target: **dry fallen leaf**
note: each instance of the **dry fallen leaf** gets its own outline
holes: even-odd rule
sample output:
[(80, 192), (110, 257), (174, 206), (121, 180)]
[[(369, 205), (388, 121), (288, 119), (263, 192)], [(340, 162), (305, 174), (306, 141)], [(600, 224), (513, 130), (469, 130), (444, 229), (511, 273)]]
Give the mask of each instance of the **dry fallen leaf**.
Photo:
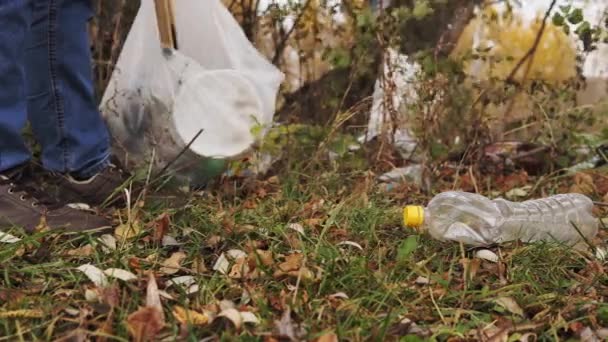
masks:
[(519, 305), (513, 298), (509, 297), (501, 297), (494, 300), (496, 304), (500, 305), (501, 306), (507, 310), (512, 313), (523, 317), (524, 315), (523, 309), (519, 306)]
[(416, 284), (421, 285), (427, 285), (431, 283), (431, 280), (429, 278), (421, 276), (418, 276), (415, 281)]
[(45, 315), (44, 314), (42, 310), (35, 309), (31, 310), (25, 309), (21, 309), (23, 310), (4, 311), (0, 312), (0, 319), (15, 318), (41, 318)]
[(173, 315), (176, 320), (182, 324), (185, 324), (189, 323), (193, 325), (205, 325), (209, 323), (211, 319), (209, 315), (205, 313), (201, 313), (193, 310), (185, 309), (179, 306), (175, 306), (173, 309)]
[(354, 247), (362, 251), (363, 251), (363, 247), (359, 244), (355, 242), (351, 241), (345, 241), (338, 243), (338, 246), (341, 246), (346, 245)]
[(574, 179), (574, 184), (570, 187), (569, 192), (574, 193), (578, 193), (586, 195), (594, 194), (595, 190), (595, 186), (593, 178), (590, 174), (580, 172), (575, 174)]
[(190, 286), (196, 282), (195, 278), (193, 276), (185, 275), (187, 276), (182, 276), (171, 278), (168, 282), (167, 288), (171, 286), (172, 285), (180, 285), (186, 287)]
[(327, 297), (330, 299), (349, 299), (349, 297), (346, 293), (342, 292), (339, 292), (332, 294)]
[(221, 273), (222, 274), (227, 274), (228, 272), (229, 267), (230, 263), (226, 257), (224, 253), (223, 252), (217, 260), (213, 267), (213, 271), (214, 270)]
[(181, 269), (181, 264), (186, 257), (185, 253), (180, 251), (174, 253), (167, 259), (162, 263), (162, 266), (159, 271), (164, 274), (170, 275), (176, 273)]
[(104, 270), (104, 274), (110, 277), (116, 278), (125, 281), (137, 280), (137, 276), (131, 272), (122, 269), (114, 268), (111, 268)]
[(103, 252), (107, 254), (111, 252), (112, 251), (117, 249), (117, 243), (116, 239), (113, 235), (107, 234), (105, 234), (100, 237), (101, 247)]
[(94, 289), (90, 289), (85, 289), (84, 297), (85, 295), (85, 300), (89, 302), (95, 302), (99, 300), (99, 292)]
[(102, 270), (90, 264), (86, 264), (78, 267), (77, 269), (82, 272), (97, 286), (102, 287), (107, 286), (108, 282), (106, 276)]
[(226, 252), (226, 255), (230, 258), (234, 260), (235, 260), (242, 257), (247, 257), (247, 253), (241, 250), (237, 249), (231, 249)]
[(172, 246), (180, 246), (184, 244), (179, 242), (174, 238), (175, 237), (168, 235), (164, 235), (166, 236), (163, 236), (161, 244), (163, 247)]
[(295, 253), (289, 255), (285, 257), (285, 261), (282, 263), (278, 265), (279, 270), (283, 272), (287, 272), (297, 270), (302, 266), (303, 256), (301, 253)]
[(256, 257), (260, 260), (262, 264), (266, 266), (270, 266), (274, 263), (272, 251), (268, 250), (263, 250), (257, 249), (255, 253), (256, 253)]
[(152, 236), (152, 240), (157, 243), (161, 243), (164, 237), (168, 231), (170, 225), (169, 214), (165, 212), (156, 218), (153, 223), (154, 230)]
[(309, 269), (303, 265), (304, 256), (300, 253), (296, 253), (286, 256), (285, 261), (278, 265), (278, 269), (274, 272), (273, 276), (277, 278), (286, 275), (293, 277), (300, 278), (306, 280), (314, 279), (314, 273)]
[(127, 319), (127, 327), (129, 332), (135, 341), (141, 342), (146, 341), (152, 341), (156, 336), (164, 327), (164, 321), (162, 317), (162, 313), (155, 307), (151, 307), (144, 307), (129, 315)]
[(242, 320), (243, 323), (255, 324), (259, 324), (259, 320), (257, 316), (254, 313), (245, 311), (241, 311), (240, 313)]
[(142, 229), (142, 224), (136, 220), (132, 222), (126, 222), (119, 225), (115, 228), (114, 234), (118, 239), (122, 241), (130, 239), (135, 237), (139, 235)]
[(194, 273), (202, 274), (207, 272), (208, 271), (203, 258), (199, 256), (196, 256), (193, 261), (192, 268), (191, 268)]
[(222, 237), (218, 235), (213, 235), (209, 237), (206, 242), (207, 246), (211, 248), (215, 248), (219, 245), (222, 240)]
[(108, 304), (111, 307), (117, 307), (120, 303), (120, 290), (118, 286), (115, 285), (96, 289), (100, 300), (104, 303)]
[(235, 279), (239, 279), (243, 278), (248, 274), (250, 270), (249, 266), (245, 257), (239, 257), (235, 262), (232, 267), (230, 273), (227, 275), (231, 278)]
[(94, 249), (92, 245), (88, 244), (86, 245), (75, 249), (69, 250), (65, 253), (69, 256), (89, 256), (93, 254), (94, 253)]
[(305, 235), (305, 231), (303, 226), (301, 224), (297, 223), (292, 223), (288, 225), (288, 228), (294, 230), (303, 235)]
[(291, 313), (288, 307), (283, 313), (281, 318), (279, 321), (275, 321), (276, 336), (280, 338), (286, 338), (292, 341), (299, 340), (299, 338), (302, 334), (302, 332), (298, 326), (292, 321), (291, 317)]
[(1, 232), (0, 233), (0, 242), (3, 243), (15, 243), (20, 241), (22, 240), (18, 238), (7, 233)]
[(499, 257), (493, 251), (486, 249), (481, 249), (476, 252), (475, 255), (477, 258), (486, 260), (495, 263), (499, 261)]
[(243, 319), (240, 312), (237, 310), (233, 308), (228, 308), (223, 310), (218, 314), (218, 318), (222, 317), (230, 321), (234, 325), (235, 329), (239, 330), (241, 327), (243, 323)]
[(146, 306), (150, 307), (154, 307), (159, 310), (159, 311), (164, 321), (164, 316), (162, 308), (158, 286), (154, 276), (151, 272), (148, 278), (148, 282), (146, 292)]
[(319, 337), (316, 341), (317, 342), (337, 342), (339, 341), (337, 335), (333, 332), (328, 332)]
[(152, 341), (163, 328), (165, 324), (164, 314), (162, 308), (158, 287), (154, 275), (150, 272), (146, 293), (146, 306), (129, 315), (127, 319), (127, 328), (134, 341)]

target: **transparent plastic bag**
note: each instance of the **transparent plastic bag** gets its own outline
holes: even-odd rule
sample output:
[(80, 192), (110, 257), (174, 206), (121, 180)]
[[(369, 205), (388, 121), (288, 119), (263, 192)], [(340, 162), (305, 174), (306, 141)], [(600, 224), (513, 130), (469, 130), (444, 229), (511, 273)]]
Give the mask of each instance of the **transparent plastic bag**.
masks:
[(163, 168), (169, 163), (174, 174), (195, 183), (205, 182), (221, 170), (212, 166), (212, 161), (223, 161), (241, 156), (249, 150), (256, 140), (255, 133), (272, 122), (278, 90), (285, 76), (251, 45), (236, 21), (219, 0), (180, 0), (174, 2), (174, 10), (177, 50), (168, 51), (161, 48), (154, 2), (150, 0), (143, 0), (101, 102), (101, 110), (113, 137), (113, 150), (129, 169), (147, 169), (151, 162), (153, 169)]

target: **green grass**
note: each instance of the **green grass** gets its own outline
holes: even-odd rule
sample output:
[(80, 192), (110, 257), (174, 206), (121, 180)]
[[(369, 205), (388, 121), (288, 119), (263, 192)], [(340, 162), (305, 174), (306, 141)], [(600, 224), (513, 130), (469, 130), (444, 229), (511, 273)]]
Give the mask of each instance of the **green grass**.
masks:
[[(347, 163), (337, 168), (325, 166), (312, 171), (290, 167), (271, 178), (243, 185), (227, 180), (201, 196), (192, 196), (186, 205), (172, 207), (146, 200), (142, 216), (137, 218), (144, 227), (162, 212), (170, 213), (171, 223), (168, 233), (182, 245), (162, 247), (145, 239), (150, 230), (144, 228), (139, 236), (118, 245), (117, 249), (106, 253), (96, 238), (89, 236), (20, 235), (22, 242), (1, 245), (0, 254), (0, 314), (13, 312), (13, 316), (0, 319), (0, 341), (56, 340), (76, 329), (92, 338), (103, 336), (109, 341), (130, 341), (127, 317), (146, 304), (147, 271), (155, 271), (158, 287), (174, 299), (162, 299), (166, 324), (156, 339), (195, 341), (208, 337), (218, 340), (266, 341), (279, 339), (278, 326), (291, 330), (302, 340), (313, 340), (331, 332), (341, 340), (355, 341), (488, 340), (502, 331), (513, 340), (527, 333), (533, 333), (539, 341), (577, 339), (582, 326), (597, 330), (608, 323), (608, 306), (604, 300), (608, 290), (605, 264), (583, 253), (551, 244), (520, 245), (514, 243), (493, 249), (502, 256), (500, 263), (476, 259), (474, 250), (454, 243), (439, 242), (401, 226), (400, 208), (408, 202), (426, 198), (406, 185), (388, 193), (381, 190), (368, 173), (348, 167)], [(198, 312), (217, 312), (220, 301), (230, 301), (241, 311), (254, 312), (260, 323), (237, 328), (220, 319), (201, 325), (180, 325), (172, 312), (177, 305)], [(252, 257), (250, 267), (258, 273), (241, 279), (230, 277), (212, 269), (216, 260), (230, 249), (239, 249), (253, 257), (255, 249), (272, 252), (272, 263), (263, 263), (261, 258)], [(87, 262), (101, 269), (118, 268), (135, 273), (139, 279), (127, 282), (110, 278), (109, 289), (97, 299), (86, 300), (95, 286), (77, 267)], [(160, 273), (162, 262), (179, 250), (187, 255), (179, 271), (170, 275)], [(275, 273), (290, 253), (301, 253), (304, 258), (293, 275), (280, 276)], [(167, 286), (169, 278), (192, 275), (200, 290), (189, 295), (181, 286)], [(88, 256), (66, 255), (88, 244), (94, 247)], [(39, 317), (27, 317), (23, 309), (38, 310)], [(516, 303), (515, 307), (501, 305), (499, 297)], [(287, 311), (291, 314), (282, 324), (278, 323)], [(201, 259), (205, 269), (192, 267)], [(296, 224), (303, 228), (303, 234), (291, 228)], [(310, 278), (302, 270), (302, 266), (309, 271)]]

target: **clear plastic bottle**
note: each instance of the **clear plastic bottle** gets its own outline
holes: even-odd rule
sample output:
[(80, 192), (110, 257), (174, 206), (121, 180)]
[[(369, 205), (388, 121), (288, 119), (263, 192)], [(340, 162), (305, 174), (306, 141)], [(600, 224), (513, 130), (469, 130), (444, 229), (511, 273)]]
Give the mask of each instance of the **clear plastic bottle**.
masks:
[(464, 192), (451, 191), (439, 194), (431, 200), (426, 208), (419, 206), (407, 206), (404, 210), (404, 222), (406, 226), (420, 230), (426, 230), (434, 239), (456, 241), (475, 246), (481, 246), (510, 241), (519, 240), (524, 242), (545, 241), (556, 241), (572, 245), (583, 241), (581, 234), (587, 239), (593, 238), (598, 230), (599, 220), (592, 215), (593, 201), (582, 194), (568, 194), (556, 195), (546, 198), (521, 202), (513, 202), (500, 198), (491, 200), (481, 195)]

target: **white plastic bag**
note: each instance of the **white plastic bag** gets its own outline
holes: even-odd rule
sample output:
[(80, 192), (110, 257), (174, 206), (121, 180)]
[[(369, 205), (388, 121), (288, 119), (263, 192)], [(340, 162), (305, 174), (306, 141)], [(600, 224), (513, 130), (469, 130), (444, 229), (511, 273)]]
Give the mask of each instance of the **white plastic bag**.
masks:
[(158, 30), (154, 2), (150, 0), (143, 0), (101, 102), (101, 110), (113, 137), (113, 150), (128, 168), (148, 168), (150, 162), (156, 170), (171, 163), (173, 172), (194, 182), (206, 181), (209, 176), (209, 159), (225, 160), (241, 156), (250, 149), (255, 140), (254, 127), (267, 126), (272, 122), (277, 92), (285, 76), (260, 54), (248, 40), (237, 22), (219, 0), (180, 0), (174, 2), (177, 50), (169, 54), (162, 51)]

